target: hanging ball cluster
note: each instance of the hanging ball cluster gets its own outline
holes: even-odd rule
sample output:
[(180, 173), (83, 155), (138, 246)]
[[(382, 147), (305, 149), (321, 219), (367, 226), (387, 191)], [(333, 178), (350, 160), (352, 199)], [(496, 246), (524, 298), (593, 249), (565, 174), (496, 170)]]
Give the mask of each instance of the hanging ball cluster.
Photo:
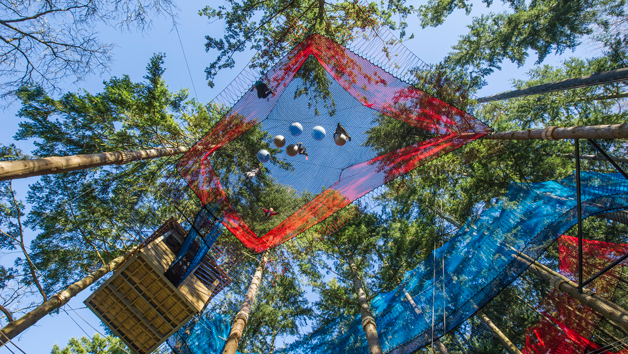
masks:
[(263, 149), (257, 153), (257, 160), (258, 158), (259, 162), (264, 163), (269, 162), (271, 157), (269, 152), (267, 150)]
[(274, 145), (278, 148), (282, 148), (285, 145), (286, 141), (285, 137), (281, 135), (278, 135), (274, 137), (273, 141)]
[(312, 131), (312, 136), (314, 140), (320, 141), (324, 139), (326, 135), (326, 133), (325, 129), (321, 126), (315, 126)]
[(293, 122), (289, 127), (289, 129), (290, 133), (294, 136), (299, 136), (301, 135), (303, 131), (303, 126), (299, 123), (297, 122)]
[(298, 152), (298, 148), (297, 145), (293, 144), (291, 144), (287, 146), (286, 151), (287, 154), (292, 157), (296, 156)]
[(343, 134), (339, 134), (341, 135), (336, 135), (334, 138), (334, 143), (335, 141), (336, 145), (341, 146), (345, 145), (347, 141), (347, 137)]
[[(323, 126), (317, 125), (311, 130), (312, 138), (317, 141), (321, 141), (325, 139), (326, 135), (326, 131)], [(292, 136), (300, 136), (303, 132), (303, 125), (298, 122), (294, 122), (287, 127)], [(273, 139), (273, 143), (275, 147), (280, 148), (284, 147), (286, 145), (287, 141), (286, 137), (282, 135), (276, 135)], [(345, 145), (349, 139), (345, 134), (334, 134), (333, 138), (336, 145), (341, 146)], [(270, 153), (266, 150), (260, 150), (257, 155), (258, 160), (263, 163), (270, 161)], [(295, 144), (289, 144), (286, 148), (287, 155), (293, 157), (299, 153), (299, 147)], [(306, 156), (307, 159), (307, 154), (304, 153)], [(338, 133), (338, 130), (335, 131)]]

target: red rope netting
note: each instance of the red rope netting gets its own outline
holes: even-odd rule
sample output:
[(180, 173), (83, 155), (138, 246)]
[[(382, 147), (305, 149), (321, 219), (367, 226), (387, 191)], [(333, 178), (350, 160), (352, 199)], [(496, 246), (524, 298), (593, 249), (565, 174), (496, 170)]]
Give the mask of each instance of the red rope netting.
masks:
[[(247, 247), (258, 252), (274, 247), (315, 225), (376, 188), (410, 171), (427, 162), (464, 145), (488, 133), (491, 129), (469, 114), (443, 101), (407, 84), (351, 51), (320, 35), (312, 35), (299, 44), (266, 74), (264, 79), (274, 94), (266, 99), (259, 99), (254, 89), (245, 93), (217, 125), (181, 158), (177, 166), (182, 176), (195, 192), (203, 204), (214, 202), (220, 203), (225, 213), (223, 224)], [(433, 138), (353, 165), (344, 167), (338, 181), (260, 238), (230, 206), (218, 179), (208, 159), (209, 155), (235, 139), (268, 117), (305, 61), (309, 56), (314, 56), (327, 72), (351, 97), (362, 105), (378, 112), (437, 135)]]
[[(590, 352), (611, 353), (590, 340), (602, 316), (592, 309), (582, 304), (575, 299), (557, 290), (552, 290), (544, 300), (537, 306), (537, 310), (545, 316), (540, 321), (526, 331), (526, 348), (522, 351), (526, 354), (572, 354)], [(587, 279), (614, 261), (628, 252), (628, 244), (619, 244), (588, 240), (583, 241), (583, 276)], [(572, 280), (577, 282), (578, 262), (578, 239), (570, 236), (559, 237), (560, 267), (561, 273)], [(616, 266), (592, 282), (590, 288), (601, 298), (610, 299), (614, 293), (620, 278), (622, 266)], [(624, 348), (620, 353), (628, 353)]]

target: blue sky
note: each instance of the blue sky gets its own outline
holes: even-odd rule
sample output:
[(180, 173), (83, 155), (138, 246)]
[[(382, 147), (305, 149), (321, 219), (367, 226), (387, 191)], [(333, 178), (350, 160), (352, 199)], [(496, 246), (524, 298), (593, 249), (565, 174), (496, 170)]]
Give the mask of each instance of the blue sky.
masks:
[[(195, 96), (177, 34), (172, 25), (172, 19), (163, 17), (155, 19), (153, 28), (146, 33), (120, 32), (112, 28), (104, 27), (99, 29), (101, 40), (116, 44), (110, 71), (102, 75), (95, 75), (77, 84), (66, 83), (62, 91), (77, 91), (82, 89), (95, 93), (102, 91), (102, 82), (113, 76), (129, 75), (133, 81), (141, 81), (145, 73), (145, 67), (152, 54), (159, 52), (166, 53), (165, 65), (167, 69), (164, 76), (171, 90), (189, 87), (191, 96)], [(209, 23), (206, 18), (199, 16), (198, 12), (205, 4), (201, 2), (183, 2), (180, 6), (178, 28), (186, 55), (199, 101), (207, 102), (219, 93), (237, 74), (249, 60), (251, 52), (235, 54), (236, 68), (219, 73), (214, 89), (207, 86), (204, 71), (217, 53), (205, 53), (205, 35), (211, 33), (215, 36), (223, 31), (222, 22)], [(70, 307), (64, 308), (73, 315), (71, 319), (63, 310), (60, 314), (45, 317), (14, 341), (26, 353), (49, 353), (54, 343), (64, 346), (70, 338), (85, 335), (73, 319), (91, 336), (96, 332), (92, 327), (102, 331), (99, 321), (81, 302), (91, 293), (87, 291), (70, 301)], [(457, 11), (440, 27), (421, 30), (415, 17), (410, 20), (409, 32), (415, 32), (415, 38), (406, 42), (406, 46), (427, 63), (438, 63), (450, 50), (451, 46), (457, 42), (458, 36), (466, 32), (465, 26), (471, 22), (471, 16), (466, 16), (463, 11)], [(524, 73), (534, 66), (535, 54), (531, 53), (528, 63), (521, 69), (510, 63), (505, 63), (502, 70), (489, 77), (487, 85), (478, 96), (490, 95), (510, 89), (510, 79), (525, 79)], [(14, 141), (13, 136), (18, 128), (18, 119), (15, 115), (19, 107), (17, 103), (1, 111), (0, 143), (5, 144), (14, 143), (26, 153), (33, 149), (32, 141)], [(562, 56), (550, 56), (544, 63), (556, 65), (569, 56), (591, 57), (595, 51), (585, 45), (575, 53), (569, 52)], [(25, 199), (29, 184), (37, 180), (32, 178), (14, 181), (18, 198)], [(471, 15), (486, 12), (485, 5), (478, 1)], [(2, 264), (11, 263), (16, 253), (0, 255)], [(11, 353), (7, 348), (2, 347), (0, 354)], [(500, 7), (492, 7), (491, 12), (501, 11)], [(32, 239), (36, 234), (31, 231), (26, 235)], [(425, 1), (412, 1), (417, 6)], [(79, 315), (72, 312), (71, 308), (75, 309)], [(10, 347), (15, 353), (20, 351)], [(328, 129), (327, 134), (334, 133)]]

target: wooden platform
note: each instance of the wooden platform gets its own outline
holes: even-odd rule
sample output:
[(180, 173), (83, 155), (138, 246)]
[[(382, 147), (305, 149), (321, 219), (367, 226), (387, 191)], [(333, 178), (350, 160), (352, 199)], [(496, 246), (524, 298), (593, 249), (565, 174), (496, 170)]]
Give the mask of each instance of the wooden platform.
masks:
[[(210, 257), (206, 256), (196, 270), (177, 288), (165, 277), (164, 273), (174, 259), (177, 246), (180, 247), (186, 233), (177, 222), (171, 219), (156, 231), (142, 248), (120, 266), (111, 277), (84, 302), (102, 321), (137, 354), (150, 353), (203, 309), (206, 304), (219, 292), (232, 280), (214, 264)], [(207, 277), (208, 271), (212, 276)]]

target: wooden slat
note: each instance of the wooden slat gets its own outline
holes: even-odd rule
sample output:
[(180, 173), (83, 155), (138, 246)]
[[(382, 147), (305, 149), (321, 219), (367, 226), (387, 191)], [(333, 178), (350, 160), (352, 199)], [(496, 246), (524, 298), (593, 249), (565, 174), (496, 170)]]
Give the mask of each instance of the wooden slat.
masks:
[(126, 299), (124, 295), (115, 288), (112, 283), (106, 284), (112, 292), (117, 295), (120, 300), (149, 328), (153, 332), (153, 336), (157, 339), (157, 343), (163, 337), (155, 327), (149, 322), (146, 319), (142, 314), (130, 301)]
[(144, 296), (142, 292), (138, 291), (138, 289), (129, 282), (126, 277), (123, 274), (119, 277), (121, 278), (142, 298), (150, 305), (161, 319), (167, 324), (171, 331), (172, 330), (176, 327), (172, 326), (168, 320), (166, 320), (159, 310), (155, 307), (151, 300), (145, 296)]

